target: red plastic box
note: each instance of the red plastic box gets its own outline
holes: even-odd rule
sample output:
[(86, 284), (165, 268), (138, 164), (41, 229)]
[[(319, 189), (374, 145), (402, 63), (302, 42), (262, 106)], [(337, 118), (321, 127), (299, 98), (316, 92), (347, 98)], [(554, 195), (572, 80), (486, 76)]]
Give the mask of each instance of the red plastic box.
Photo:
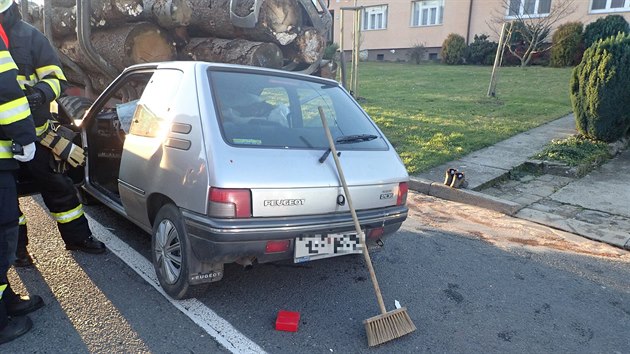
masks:
[(296, 332), (298, 329), (298, 325), (300, 317), (300, 312), (295, 312), (280, 310), (276, 320), (275, 329), (279, 331), (283, 331)]

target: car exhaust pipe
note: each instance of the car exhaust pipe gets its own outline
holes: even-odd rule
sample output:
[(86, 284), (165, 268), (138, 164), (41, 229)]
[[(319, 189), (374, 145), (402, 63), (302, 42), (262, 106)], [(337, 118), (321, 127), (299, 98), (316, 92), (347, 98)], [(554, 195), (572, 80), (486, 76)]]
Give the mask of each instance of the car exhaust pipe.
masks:
[(242, 257), (238, 259), (234, 262), (236, 263), (243, 266), (245, 270), (249, 270), (253, 268), (253, 260), (256, 258), (254, 257)]

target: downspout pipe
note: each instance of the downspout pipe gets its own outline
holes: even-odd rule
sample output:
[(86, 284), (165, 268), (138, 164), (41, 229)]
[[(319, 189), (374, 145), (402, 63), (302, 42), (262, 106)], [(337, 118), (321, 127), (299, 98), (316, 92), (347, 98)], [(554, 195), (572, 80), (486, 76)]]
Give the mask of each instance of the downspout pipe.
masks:
[(97, 67), (107, 76), (112, 80), (118, 76), (118, 71), (101, 57), (96, 51), (92, 45), (90, 38), (91, 34), (90, 19), (90, 0), (76, 0), (77, 21), (78, 25), (77, 32), (77, 37), (80, 48), (86, 55), (88, 59), (93, 65)]

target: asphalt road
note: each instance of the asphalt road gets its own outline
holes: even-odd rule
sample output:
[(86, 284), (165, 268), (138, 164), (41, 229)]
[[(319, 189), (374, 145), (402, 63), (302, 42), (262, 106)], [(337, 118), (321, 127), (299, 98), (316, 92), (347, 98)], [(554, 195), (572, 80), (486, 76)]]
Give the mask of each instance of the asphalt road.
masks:
[[(431, 212), (415, 206), (402, 230), (385, 242), (385, 247), (371, 253), (386, 305), (392, 310), (396, 299), (405, 307), (419, 330), (375, 348), (367, 347), (363, 320), (379, 314), (371, 284), (361, 256), (342, 257), (297, 265), (289, 262), (254, 266), (250, 271), (236, 265), (226, 266), (224, 279), (213, 285), (203, 297), (181, 302), (171, 301), (158, 290), (149, 260), (150, 236), (102, 206), (86, 207), (92, 229), (111, 249), (104, 255), (88, 255), (66, 251), (53, 223), (38, 198), (21, 199), (22, 208), (28, 217), (31, 239), (30, 249), (37, 259), (37, 268), (12, 270), (10, 275), (15, 287), (23, 292), (42, 295), (47, 305), (33, 314), (34, 329), (19, 339), (0, 346), (1, 353), (82, 353), (99, 352), (206, 353), (240, 352), (299, 353), (416, 353), (422, 352), (471, 353), (630, 353), (630, 263), (627, 256), (608, 252), (609, 257), (599, 257), (547, 247), (543, 244), (513, 244), (508, 247), (491, 239), (510, 239), (512, 233), (498, 225), (483, 233), (462, 231), (446, 225), (463, 224), (445, 216), (460, 205), (441, 201), (443, 225), (426, 223)], [(275, 317), (280, 309), (301, 312), (298, 333), (274, 331)], [(521, 222), (517, 229), (528, 234), (528, 225)]]

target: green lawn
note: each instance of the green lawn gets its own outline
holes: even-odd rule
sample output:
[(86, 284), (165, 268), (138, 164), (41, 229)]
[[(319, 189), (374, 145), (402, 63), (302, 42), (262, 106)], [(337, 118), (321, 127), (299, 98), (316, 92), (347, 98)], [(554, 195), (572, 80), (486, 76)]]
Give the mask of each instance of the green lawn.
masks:
[(419, 65), (392, 63), (361, 62), (359, 68), (359, 100), (362, 106), (384, 132), (401, 156), (410, 174), (417, 174), (429, 168), (452, 160), (532, 128), (561, 117), (571, 112), (571, 108), (568, 90), (571, 69), (563, 69), (540, 67), (506, 67), (500, 69), (495, 99), (486, 97), (492, 67), (468, 66), (451, 66), (432, 64)]

